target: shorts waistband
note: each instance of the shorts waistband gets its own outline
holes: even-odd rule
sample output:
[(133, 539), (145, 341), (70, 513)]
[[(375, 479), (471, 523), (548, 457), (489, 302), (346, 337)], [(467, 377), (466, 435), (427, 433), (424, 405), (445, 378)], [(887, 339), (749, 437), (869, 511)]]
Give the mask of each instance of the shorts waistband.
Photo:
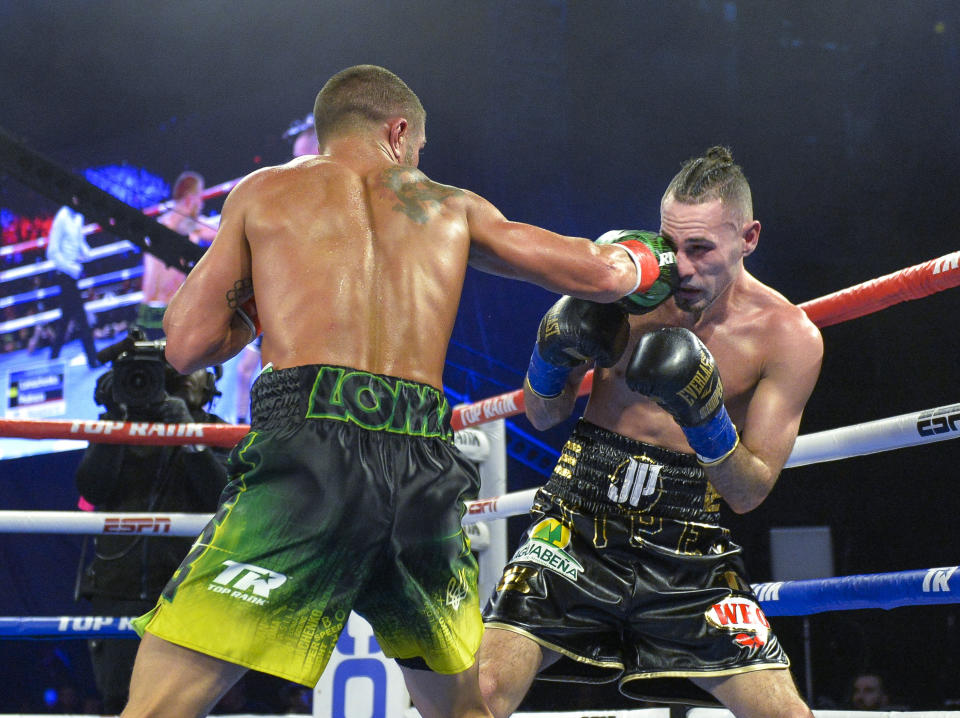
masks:
[(263, 372), (251, 388), (252, 431), (275, 429), (309, 419), (323, 419), (351, 423), (365, 429), (421, 437), (429, 437), (452, 441), (451, 410), (445, 395), (435, 387), (402, 378), (376, 374), (343, 366), (323, 365), (305, 365)]
[(579, 506), (590, 513), (637, 514), (712, 524), (719, 522), (719, 496), (710, 484), (695, 456), (638, 441), (603, 428), (581, 419), (566, 443), (544, 491), (572, 505)]

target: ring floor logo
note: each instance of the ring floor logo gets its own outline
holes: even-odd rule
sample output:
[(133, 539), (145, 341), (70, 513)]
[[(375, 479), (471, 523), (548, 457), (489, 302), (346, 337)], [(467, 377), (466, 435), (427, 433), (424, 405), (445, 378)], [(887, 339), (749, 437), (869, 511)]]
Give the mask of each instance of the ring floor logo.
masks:
[(375, 638), (370, 624), (358, 615), (351, 613), (327, 665), (314, 691), (315, 714), (339, 718), (405, 718), (410, 705), (401, 670), (394, 660), (386, 658)]

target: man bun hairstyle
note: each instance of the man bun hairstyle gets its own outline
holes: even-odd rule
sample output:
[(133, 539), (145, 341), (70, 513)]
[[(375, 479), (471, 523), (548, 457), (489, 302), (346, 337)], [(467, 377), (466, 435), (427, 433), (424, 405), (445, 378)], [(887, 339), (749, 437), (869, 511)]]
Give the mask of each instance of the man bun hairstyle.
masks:
[(723, 146), (715, 146), (708, 149), (702, 156), (689, 159), (683, 165), (679, 173), (673, 178), (663, 196), (663, 202), (672, 197), (679, 202), (689, 204), (700, 204), (717, 199), (721, 200), (724, 206), (739, 213), (741, 223), (753, 220), (753, 211), (751, 190), (741, 167), (734, 162), (731, 150)]
[(358, 65), (340, 71), (328, 80), (317, 96), (314, 108), (314, 120), (317, 137), (321, 149), (330, 137), (341, 132), (360, 129), (372, 123), (379, 123), (391, 117), (403, 116), (417, 129), (423, 129), (425, 124), (425, 111), (417, 95), (396, 75), (385, 68), (373, 65)]

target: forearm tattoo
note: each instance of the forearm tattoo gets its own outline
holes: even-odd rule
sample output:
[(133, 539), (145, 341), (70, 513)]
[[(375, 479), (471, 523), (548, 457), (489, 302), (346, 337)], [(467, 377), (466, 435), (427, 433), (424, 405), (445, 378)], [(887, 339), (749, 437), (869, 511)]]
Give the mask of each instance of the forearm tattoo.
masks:
[(405, 214), (416, 223), (425, 224), (431, 215), (431, 210), (436, 210), (447, 198), (463, 194), (462, 190), (432, 182), (418, 171), (402, 167), (394, 167), (385, 171), (382, 176), (382, 187), (393, 194), (400, 201), (391, 209)]
[(228, 306), (232, 309), (236, 309), (253, 294), (253, 285), (252, 278), (243, 278), (235, 282), (233, 288), (227, 291), (226, 296)]

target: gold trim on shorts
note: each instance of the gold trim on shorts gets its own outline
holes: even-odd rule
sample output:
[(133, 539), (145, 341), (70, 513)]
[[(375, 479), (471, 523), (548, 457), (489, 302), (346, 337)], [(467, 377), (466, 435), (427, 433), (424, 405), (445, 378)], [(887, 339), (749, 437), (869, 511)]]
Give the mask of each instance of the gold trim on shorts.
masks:
[[(496, 628), (509, 631), (523, 636), (532, 640), (538, 644), (566, 657), (581, 663), (602, 668), (619, 669), (622, 673), (625, 669), (624, 664), (618, 661), (610, 662), (598, 661), (586, 658), (561, 647), (544, 640), (526, 630), (513, 625), (493, 621), (483, 623), (486, 628)], [(618, 677), (610, 677), (610, 681), (617, 680)], [(609, 682), (607, 681), (591, 681), (594, 682)]]

